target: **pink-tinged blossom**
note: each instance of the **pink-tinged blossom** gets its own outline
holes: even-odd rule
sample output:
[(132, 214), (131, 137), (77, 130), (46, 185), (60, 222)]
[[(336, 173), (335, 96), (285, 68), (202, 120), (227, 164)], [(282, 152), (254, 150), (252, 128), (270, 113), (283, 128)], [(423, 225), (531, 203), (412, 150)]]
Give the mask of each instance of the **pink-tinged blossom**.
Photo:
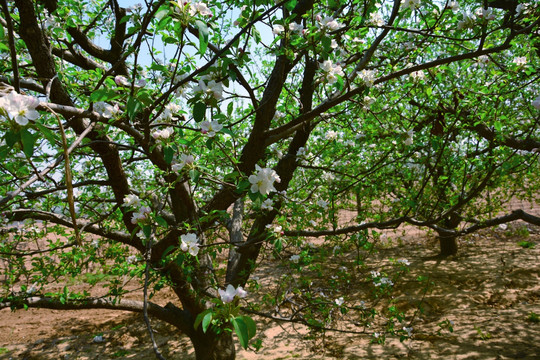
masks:
[(337, 76), (343, 76), (344, 74), (340, 65), (338, 64), (333, 64), (332, 60), (326, 60), (321, 63), (319, 63), (319, 65), (322, 71), (326, 73), (325, 77), (329, 84), (334, 84), (337, 80)]
[(199, 251), (198, 239), (196, 235), (197, 234), (191, 233), (187, 233), (189, 234), (181, 235), (181, 242), (180, 247), (182, 251), (187, 252), (191, 255), (196, 257)]
[(518, 66), (523, 66), (527, 64), (527, 58), (524, 56), (520, 57), (517, 57), (513, 59), (513, 62)]
[(235, 296), (236, 296), (240, 298), (244, 298), (247, 296), (247, 292), (240, 286), (239, 287), (235, 289), (230, 283), (226, 288), (225, 290), (219, 289), (218, 290), (221, 300), (225, 303), (229, 303), (233, 301)]
[(240, 286), (238, 286), (236, 290), (236, 293), (237, 297), (241, 298), (245, 298), (247, 295), (247, 291), (246, 291)]
[(143, 222), (147, 220), (150, 213), (151, 213), (151, 209), (149, 207), (143, 206), (137, 212), (133, 213), (131, 220), (132, 224), (136, 224), (140, 222)]
[(419, 71), (412, 72), (409, 76), (413, 81), (425, 80), (425, 74), (423, 70), (419, 70)]
[(279, 35), (286, 30), (285, 29), (283, 25), (277, 24), (273, 26), (273, 31), (272, 29), (273, 34), (278, 35)]
[(201, 122), (201, 132), (209, 137), (213, 137), (224, 127), (217, 121), (210, 121), (204, 120), (206, 121)]
[(494, 13), (493, 15), (493, 10), (490, 6), (486, 9), (482, 8), (478, 8), (476, 11), (476, 16), (480, 19), (490, 20), (494, 20), (496, 17)]
[(251, 192), (255, 193), (259, 192), (263, 195), (267, 195), (271, 192), (276, 190), (274, 186), (274, 182), (280, 182), (280, 178), (274, 170), (269, 168), (262, 168), (256, 164), (256, 169), (257, 173), (249, 176), (248, 180), (251, 184)]
[(172, 128), (166, 128), (162, 130), (158, 130), (152, 133), (152, 137), (157, 140), (165, 140), (167, 139), (174, 133), (174, 129)]
[(322, 29), (327, 29), (331, 31), (334, 31), (339, 29), (343, 26), (337, 22), (334, 18), (330, 16), (327, 16), (320, 20), (319, 19), (319, 24)]
[(119, 86), (128, 87), (130, 86), (130, 84), (126, 77), (119, 75), (114, 78), (115, 83)]
[(21, 126), (26, 126), (30, 120), (35, 120), (39, 117), (39, 113), (35, 110), (39, 103), (38, 99), (34, 97), (19, 94), (12, 90), (10, 93), (0, 98), (0, 109), (3, 109), (8, 118), (9, 119), (14, 121)]

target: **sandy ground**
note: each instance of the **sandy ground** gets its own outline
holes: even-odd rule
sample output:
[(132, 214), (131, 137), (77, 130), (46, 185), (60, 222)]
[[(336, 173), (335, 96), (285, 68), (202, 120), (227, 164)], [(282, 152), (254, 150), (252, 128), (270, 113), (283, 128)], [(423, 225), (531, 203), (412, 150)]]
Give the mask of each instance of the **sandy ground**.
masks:
[[(395, 286), (394, 303), (408, 315), (413, 332), (412, 338), (401, 342), (395, 337), (388, 337), (384, 345), (374, 343), (372, 330), (368, 328), (365, 334), (352, 334), (330, 331), (312, 336), (303, 325), (276, 322), (255, 318), (263, 347), (258, 351), (238, 349), (238, 359), (444, 359), (540, 359), (540, 323), (534, 321), (532, 313), (540, 315), (540, 228), (515, 222), (506, 230), (498, 228), (460, 239), (460, 255), (443, 260), (433, 257), (437, 252), (437, 244), (433, 237), (419, 232), (390, 236), (388, 242), (378, 242), (378, 251), (366, 259), (367, 269), (383, 266), (388, 258), (407, 258), (410, 262), (410, 272)], [(0, 359), (154, 359), (149, 337), (140, 315), (130, 313), (99, 310), (70, 311), (30, 309), (13, 312), (6, 308), (0, 311)], [(189, 341), (167, 324), (154, 320), (153, 325), (157, 342), (166, 359), (195, 359)], [(352, 283), (345, 300), (351, 303), (365, 296), (361, 285)], [(428, 276), (430, 285), (428, 291), (416, 285), (417, 276)], [(270, 263), (260, 268), (269, 281), (275, 281)], [(153, 301), (163, 304), (172, 299), (170, 294), (160, 293)], [(453, 333), (438, 325), (445, 320), (453, 323)], [(524, 239), (535, 246), (530, 249), (517, 244)], [(103, 335), (103, 342), (94, 342), (95, 335)], [(423, 311), (412, 316), (419, 303)]]

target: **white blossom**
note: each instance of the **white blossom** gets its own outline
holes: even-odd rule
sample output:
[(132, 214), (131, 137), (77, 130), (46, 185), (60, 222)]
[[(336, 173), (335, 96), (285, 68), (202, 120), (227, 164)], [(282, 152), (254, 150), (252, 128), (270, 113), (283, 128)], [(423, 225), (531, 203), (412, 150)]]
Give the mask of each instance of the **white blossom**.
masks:
[(403, 0), (402, 2), (403, 6), (405, 9), (409, 8), (412, 10), (414, 10), (420, 8), (420, 0)]
[(126, 260), (126, 261), (128, 264), (132, 264), (136, 262), (137, 260), (137, 256), (133, 255), (129, 256)]
[(269, 211), (273, 210), (273, 203), (272, 199), (268, 198), (269, 199), (264, 200), (261, 205), (261, 209), (263, 210), (267, 210)]
[(518, 66), (523, 66), (527, 64), (527, 58), (524, 56), (520, 57), (515, 57), (513, 60), (514, 63)]
[(458, 12), (460, 7), (458, 2), (456, 1), (451, 1), (447, 4), (446, 8), (451, 10), (455, 13)]
[(199, 80), (197, 85), (193, 87), (193, 91), (196, 92), (200, 92), (204, 94), (209, 95), (213, 97), (218, 100), (222, 99), (223, 86), (221, 82), (217, 82), (214, 80), (209, 80), (207, 84), (204, 80)]
[(36, 98), (31, 96), (22, 95), (12, 90), (10, 93), (0, 98), (0, 108), (4, 110), (5, 114), (9, 119), (14, 121), (21, 126), (24, 126), (28, 124), (30, 120), (35, 120), (39, 117), (39, 113), (35, 110), (40, 101)]
[(290, 261), (294, 263), (298, 263), (300, 259), (300, 255), (292, 255), (289, 259)]
[(409, 146), (413, 144), (414, 131), (412, 130), (408, 130), (410, 131), (407, 131), (405, 140), (402, 142), (406, 145)]
[(400, 259), (396, 261), (399, 263), (407, 266), (411, 265), (410, 264), (410, 262), (406, 259)]
[(152, 133), (152, 137), (157, 140), (165, 140), (169, 138), (174, 132), (174, 129), (172, 128), (166, 128), (162, 130), (156, 130), (156, 131)]
[(336, 131), (330, 130), (325, 134), (325, 139), (331, 141), (337, 139), (338, 133)]
[(376, 74), (374, 70), (370, 70), (364, 69), (357, 73), (367, 87), (369, 87), (373, 86), (375, 79), (375, 74)]
[(496, 17), (494, 13), (493, 15), (493, 10), (490, 6), (486, 9), (482, 8), (478, 8), (476, 11), (476, 16), (481, 19), (490, 20), (494, 20)]
[(250, 175), (248, 179), (251, 184), (251, 192), (255, 193), (259, 192), (263, 195), (267, 195), (271, 192), (276, 190), (274, 186), (274, 182), (278, 182), (282, 181), (275, 171), (275, 170), (268, 168), (262, 168), (256, 164), (256, 169), (257, 173)]
[(119, 112), (119, 108), (118, 105), (113, 106), (105, 102), (99, 101), (101, 102), (95, 102), (93, 105), (93, 110), (100, 114), (102, 116), (106, 118), (110, 118), (114, 116)]
[(337, 76), (343, 76), (344, 74), (340, 65), (338, 64), (333, 64), (332, 60), (326, 60), (321, 63), (319, 63), (320, 67), (326, 74), (326, 80), (331, 84), (335, 83), (337, 80)]
[(143, 206), (137, 212), (133, 213), (131, 220), (132, 224), (136, 224), (139, 222), (144, 222), (148, 217), (151, 211), (151, 209), (149, 207)]
[(327, 210), (329, 205), (329, 203), (321, 199), (317, 201), (317, 205), (321, 207), (325, 210)]
[(377, 26), (382, 26), (386, 23), (380, 13), (376, 12), (374, 12), (370, 14), (370, 18), (368, 21), (369, 24)]
[(133, 194), (129, 194), (125, 196), (123, 200), (125, 206), (130, 206), (137, 207), (141, 205), (140, 200), (138, 196)]
[(470, 13), (467, 11), (462, 13), (462, 20), (459, 21), (458, 24), (457, 28), (461, 30), (466, 29), (473, 28), (475, 24), (476, 19), (475, 15)]
[(341, 306), (344, 304), (344, 298), (342, 297), (340, 297), (334, 300), (334, 301), (336, 305)]
[(215, 121), (210, 121), (204, 120), (206, 121), (201, 122), (201, 132), (209, 137), (214, 137), (223, 127), (224, 126), (218, 123), (220, 122), (213, 120)]
[(289, 30), (293, 32), (302, 32), (303, 28), (303, 26), (304, 25), (293, 22), (289, 24)]
[(190, 155), (182, 153), (180, 157), (179, 161), (175, 161), (171, 166), (171, 170), (177, 173), (181, 171), (186, 165), (190, 165), (194, 163), (194, 159), (193, 155)]
[(191, 255), (193, 256), (197, 256), (199, 250), (198, 239), (196, 234), (192, 233), (188, 233), (184, 235), (181, 235), (181, 242), (180, 247), (182, 251), (187, 252)]
[(283, 25), (277, 24), (273, 26), (272, 34), (278, 35), (285, 31), (285, 29)]
[(235, 289), (230, 283), (226, 288), (225, 290), (219, 289), (218, 290), (221, 300), (225, 303), (229, 303), (233, 301), (235, 296), (240, 297), (238, 298), (243, 298), (247, 296), (247, 292), (240, 286), (239, 287)]

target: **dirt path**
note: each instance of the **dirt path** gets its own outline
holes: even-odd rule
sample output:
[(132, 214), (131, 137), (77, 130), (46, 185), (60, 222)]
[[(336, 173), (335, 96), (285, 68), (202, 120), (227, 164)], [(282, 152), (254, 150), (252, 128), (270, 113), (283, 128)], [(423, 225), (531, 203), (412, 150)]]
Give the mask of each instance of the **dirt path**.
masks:
[[(423, 296), (423, 288), (418, 287), (414, 281), (418, 276), (428, 276), (431, 285), (421, 304), (422, 312), (417, 314), (411, 324), (413, 331), (412, 339), (401, 342), (397, 338), (388, 337), (385, 346), (372, 342), (373, 334), (368, 330), (364, 336), (329, 331), (314, 337), (301, 325), (271, 322), (264, 319), (256, 319), (263, 346), (258, 352), (238, 350), (238, 359), (403, 359), (540, 359), (540, 323), (534, 314), (540, 315), (540, 228), (516, 223), (506, 230), (496, 229), (462, 239), (460, 245), (460, 253), (457, 257), (443, 260), (432, 258), (437, 251), (437, 245), (432, 238), (418, 233), (403, 237), (397, 242), (380, 243), (377, 253), (368, 259), (368, 266), (376, 267), (391, 258), (407, 258), (410, 262), (410, 271), (396, 287), (395, 304), (409, 316), (414, 312)], [(139, 315), (112, 311), (66, 311), (33, 309), (15, 312), (5, 309), (0, 312), (0, 359), (153, 359), (149, 337)], [(194, 359), (192, 349), (186, 338), (176, 333), (168, 324), (153, 321), (156, 339), (165, 357), (172, 359)], [(347, 299), (362, 298), (362, 289), (353, 285)], [(153, 300), (163, 304), (172, 299), (169, 294), (163, 293)], [(518, 245), (519, 241), (526, 241), (535, 247), (529, 248)], [(103, 335), (103, 342), (95, 342), (96, 335)], [(453, 324), (453, 333), (443, 326)]]

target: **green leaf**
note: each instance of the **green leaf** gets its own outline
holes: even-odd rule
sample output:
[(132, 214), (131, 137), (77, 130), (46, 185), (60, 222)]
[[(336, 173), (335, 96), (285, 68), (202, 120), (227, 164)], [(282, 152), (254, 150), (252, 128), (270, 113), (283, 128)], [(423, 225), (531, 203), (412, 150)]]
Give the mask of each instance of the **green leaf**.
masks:
[(24, 152), (27, 157), (31, 157), (33, 154), (34, 146), (36, 138), (33, 134), (32, 134), (26, 129), (22, 129), (21, 134), (21, 141), (23, 146), (23, 150)]
[(147, 225), (143, 225), (142, 228), (143, 234), (144, 234), (146, 238), (150, 238), (152, 229), (151, 230), (151, 226)]
[(208, 309), (198, 314), (194, 323), (194, 329), (196, 330), (202, 321), (203, 319), (207, 314), (212, 312), (212, 309)]
[(5, 135), (4, 137), (6, 142), (6, 145), (11, 148), (20, 140), (20, 132), (13, 132), (12, 130), (8, 130)]
[(159, 225), (166, 228), (168, 227), (168, 223), (167, 222), (163, 217), (159, 216), (158, 215), (155, 219), (158, 224)]
[(175, 150), (170, 146), (168, 146), (163, 149), (164, 155), (164, 160), (165, 160), (167, 164), (171, 164), (173, 158), (175, 153)]
[(91, 93), (90, 98), (91, 102), (105, 101), (109, 101), (120, 97), (121, 96), (115, 92), (117, 91), (110, 89), (103, 88), (95, 91)]
[(136, 116), (140, 111), (142, 108), (142, 104), (139, 100), (135, 98), (130, 96), (127, 102), (127, 112), (129, 119), (133, 121)]
[(206, 104), (202, 102), (197, 102), (194, 104), (193, 111), (193, 117), (195, 121), (196, 122), (200, 122), (204, 119), (206, 111)]
[(290, 11), (294, 10), (295, 6), (296, 8), (297, 0), (290, 0), (292, 1), (288, 1), (285, 5), (286, 9)]
[(209, 30), (206, 24), (200, 20), (196, 20), (195, 23), (198, 28), (199, 32), (199, 44), (200, 42), (199, 49), (199, 54), (204, 55), (208, 45)]
[(167, 6), (168, 7), (163, 7), (158, 10), (154, 16), (155, 19), (160, 20), (166, 16), (169, 12), (169, 7)]
[(256, 334), (256, 324), (254, 320), (250, 317), (248, 316), (241, 316), (241, 317), (246, 325), (247, 327), (248, 333), (248, 337), (249, 339), (253, 338)]
[(322, 39), (322, 44), (325, 52), (327, 52), (327, 53), (331, 51), (331, 45), (332, 41), (330, 37), (324, 36)]
[(213, 315), (213, 314), (214, 313), (210, 312), (206, 314), (202, 320), (202, 329), (205, 334), (212, 321)]
[(244, 349), (247, 349), (248, 345), (249, 338), (248, 333), (248, 328), (244, 321), (243, 321), (242, 317), (236, 317), (231, 320), (232, 323), (235, 331), (238, 337), (239, 341), (241, 345)]
[(55, 133), (46, 127), (42, 124), (38, 122), (34, 122), (36, 123), (34, 124), (37, 129), (50, 143), (54, 145), (56, 142), (57, 137)]

